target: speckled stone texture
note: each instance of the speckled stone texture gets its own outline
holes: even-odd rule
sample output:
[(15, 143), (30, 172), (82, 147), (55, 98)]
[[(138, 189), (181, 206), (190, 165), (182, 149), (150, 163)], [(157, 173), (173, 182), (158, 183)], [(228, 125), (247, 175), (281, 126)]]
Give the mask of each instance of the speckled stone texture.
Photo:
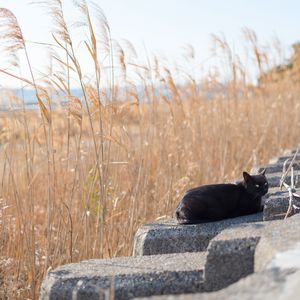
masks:
[(292, 270), (285, 270), (273, 269), (260, 273), (255, 273), (222, 290), (216, 292), (208, 293), (185, 294), (179, 295), (157, 296), (146, 298), (139, 298), (134, 300), (209, 300), (278, 300), (276, 299), (285, 300), (295, 300), (299, 299), (300, 291), (300, 271)]
[(251, 237), (239, 239), (234, 238), (230, 240), (222, 240), (212, 241), (208, 249), (208, 253), (205, 268), (205, 291), (213, 291), (221, 289), (254, 272), (254, 255), (257, 243), (259, 242), (259, 238), (255, 237)]
[[(255, 241), (249, 245), (255, 252), (253, 263), (254, 263), (254, 273), (219, 291), (210, 293), (174, 295), (147, 298), (153, 300), (192, 300), (196, 299), (203, 300), (217, 300), (221, 299), (236, 300), (272, 300), (276, 299), (287, 300), (293, 300), (300, 299), (300, 234), (298, 229), (300, 225), (300, 216), (296, 215), (284, 221), (275, 221), (252, 224), (247, 224), (243, 231), (238, 228), (230, 228), (225, 230), (212, 241), (211, 244), (218, 242), (219, 251), (224, 251), (235, 252), (240, 247), (235, 247), (236, 240), (244, 240), (249, 242), (251, 238), (256, 237)], [(232, 262), (233, 267), (227, 266), (227, 271), (236, 272), (235, 267), (239, 263)], [(222, 247), (222, 242), (226, 242), (228, 246)], [(206, 270), (204, 271), (205, 280), (207, 280)], [(247, 246), (241, 242), (242, 247)], [(235, 239), (231, 238), (235, 235)], [(254, 242), (258, 240), (258, 244)], [(221, 259), (217, 256), (217, 260)], [(209, 253), (207, 258), (209, 259)]]
[(240, 225), (242, 228), (245, 223), (261, 221), (263, 216), (261, 212), (257, 214), (249, 215), (231, 219), (222, 220), (222, 221), (199, 224), (191, 225), (179, 225), (175, 219), (164, 219), (151, 224), (141, 226), (135, 235), (133, 255), (135, 256), (150, 255), (168, 253), (174, 253), (191, 252), (204, 251), (206, 250), (211, 239), (223, 230), (233, 225)]
[(205, 260), (205, 253), (184, 253), (182, 254), (173, 254), (139, 257), (127, 257), (104, 260), (90, 260), (61, 266), (53, 271), (47, 273), (42, 284), (40, 298), (42, 300), (50, 300), (75, 299), (79, 300), (120, 299), (130, 299), (136, 297), (143, 297), (152, 295), (190, 293), (201, 292), (203, 289), (203, 271)]
[(291, 249), (295, 247), (300, 241), (300, 232), (298, 229), (300, 226), (300, 215), (298, 214), (284, 220), (266, 222), (268, 225), (266, 229), (263, 233), (262, 237), (259, 243), (256, 248), (255, 257), (255, 271), (258, 272), (264, 270), (279, 252), (283, 252)]
[[(265, 197), (263, 216), (263, 220), (266, 221), (274, 220), (279, 219), (283, 219), (285, 216), (287, 212), (289, 205), (289, 195), (288, 191), (286, 191), (274, 190)], [(293, 204), (292, 209), (289, 215), (290, 216), (300, 212), (300, 198), (293, 196)]]
[(236, 239), (246, 240), (250, 238), (260, 239), (255, 249), (254, 262), (254, 270), (257, 272), (263, 271), (278, 252), (287, 250), (293, 248), (296, 243), (300, 242), (300, 231), (296, 229), (300, 228), (300, 215), (297, 214), (285, 220), (277, 220), (266, 222), (259, 222), (244, 224), (244, 227), (235, 226), (225, 229), (214, 238), (212, 242), (219, 241), (229, 241)]
[[(278, 173), (269, 173), (271, 174), (266, 173), (266, 177), (268, 181), (269, 186), (270, 188), (275, 187), (279, 187), (280, 185), (280, 180), (282, 176), (282, 172)], [(300, 187), (299, 172), (298, 170), (297, 174), (295, 171), (294, 175), (295, 185), (296, 187)], [(287, 177), (286, 175), (285, 181), (289, 186), (291, 182), (291, 177), (289, 174)]]
[[(265, 168), (266, 170), (266, 174), (277, 173), (282, 173), (283, 171), (283, 169), (284, 163), (279, 163), (275, 164), (271, 164), (263, 166), (256, 167), (251, 169), (251, 174), (256, 174), (261, 173)], [(300, 164), (296, 163), (298, 164), (293, 164), (293, 167), (295, 171), (299, 171), (300, 169)], [(288, 167), (289, 164), (288, 163), (286, 167)]]

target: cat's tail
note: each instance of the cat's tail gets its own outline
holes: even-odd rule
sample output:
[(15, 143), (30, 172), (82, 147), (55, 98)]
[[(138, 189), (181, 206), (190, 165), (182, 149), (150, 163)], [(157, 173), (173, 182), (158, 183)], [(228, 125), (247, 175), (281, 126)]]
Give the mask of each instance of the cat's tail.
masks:
[(176, 214), (176, 218), (179, 224), (182, 225), (197, 224), (205, 222), (202, 220), (197, 220), (189, 219), (183, 216), (182, 215), (180, 210), (177, 210), (175, 214)]
[(188, 224), (187, 222), (188, 220), (183, 217), (181, 212), (182, 211), (177, 208), (175, 215), (176, 215), (176, 218), (179, 224)]
[(196, 220), (184, 219), (178, 219), (177, 217), (178, 224), (183, 225), (189, 225), (196, 224), (205, 223), (209, 221), (200, 220)]

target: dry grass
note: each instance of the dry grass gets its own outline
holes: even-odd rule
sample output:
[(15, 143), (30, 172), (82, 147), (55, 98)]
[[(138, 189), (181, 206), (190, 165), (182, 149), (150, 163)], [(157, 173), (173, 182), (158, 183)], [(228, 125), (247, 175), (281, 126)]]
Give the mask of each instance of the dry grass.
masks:
[[(13, 72), (0, 70), (35, 89), (39, 101), (40, 111), (30, 111), (6, 112), (0, 114), (0, 178), (1, 182), (0, 197), (0, 298), (37, 298), (40, 283), (47, 269), (63, 264), (95, 257), (109, 257), (130, 255), (134, 233), (140, 225), (163, 215), (172, 215), (175, 207), (184, 191), (190, 187), (206, 183), (228, 181), (240, 176), (242, 171), (263, 162), (283, 149), (292, 147), (299, 142), (300, 133), (299, 86), (286, 80), (264, 82), (264, 86), (257, 87), (247, 84), (247, 70), (238, 57), (234, 56), (224, 39), (215, 37), (218, 58), (222, 57), (223, 67), (229, 72), (229, 80), (225, 85), (213, 71), (200, 81), (190, 75), (184, 84), (177, 84), (173, 72), (160, 62), (158, 58), (150, 58), (145, 65), (129, 59), (134, 56), (134, 48), (128, 42), (124, 48), (111, 40), (109, 26), (101, 11), (96, 9), (98, 19), (101, 23), (101, 33), (95, 33), (93, 19), (85, 1), (79, 1), (78, 5), (87, 26), (79, 29), (85, 31), (89, 38), (83, 43), (94, 64), (94, 74), (87, 77), (83, 67), (78, 59), (59, 0), (47, 1), (48, 9), (56, 22), (54, 64), (45, 81), (37, 83), (33, 73), (31, 78), (21, 78)], [(9, 29), (2, 38), (9, 39), (8, 50), (14, 55), (16, 50), (26, 51), (26, 42), (15, 18), (7, 11), (0, 8), (0, 17), (8, 22)], [(254, 32), (245, 31), (259, 72), (270, 66), (267, 53), (263, 53), (258, 44)], [(53, 109), (52, 95), (59, 91), (61, 98), (69, 101), (65, 107)], [(72, 78), (75, 78), (83, 93), (83, 100), (71, 95)], [(109, 82), (109, 89), (102, 88), (102, 82)]]

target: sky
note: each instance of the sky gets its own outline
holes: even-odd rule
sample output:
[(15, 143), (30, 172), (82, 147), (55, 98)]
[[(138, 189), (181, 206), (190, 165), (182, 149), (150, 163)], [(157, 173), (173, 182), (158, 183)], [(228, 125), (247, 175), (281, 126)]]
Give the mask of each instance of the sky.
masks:
[[(254, 30), (261, 42), (268, 41), (276, 36), (286, 48), (300, 40), (300, 21), (299, 17), (300, 5), (300, 0), (211, 0), (207, 1), (201, 0), (115, 0), (101, 0), (96, 2), (103, 10), (109, 22), (113, 38), (118, 40), (127, 39), (135, 46), (140, 58), (150, 54), (155, 54), (171, 62), (179, 60), (184, 51), (184, 46), (189, 43), (195, 48), (199, 62), (204, 61), (210, 56), (211, 44), (211, 34), (224, 34), (227, 40), (232, 47), (239, 49), (239, 44), (242, 37), (241, 29), (247, 27)], [(0, 6), (10, 9), (16, 16), (21, 27), (26, 40), (46, 43), (53, 42), (51, 35), (51, 20), (40, 6), (31, 4), (34, 0), (0, 0)], [(48, 53), (44, 46), (29, 45), (29, 54), (31, 62), (35, 69), (41, 68), (47, 60)], [(71, 0), (64, 0), (64, 7), (67, 15), (74, 19), (76, 13)], [(17, 83), (9, 78), (0, 74), (0, 86), (13, 86)], [(6, 57), (0, 53), (0, 69), (7, 67)]]

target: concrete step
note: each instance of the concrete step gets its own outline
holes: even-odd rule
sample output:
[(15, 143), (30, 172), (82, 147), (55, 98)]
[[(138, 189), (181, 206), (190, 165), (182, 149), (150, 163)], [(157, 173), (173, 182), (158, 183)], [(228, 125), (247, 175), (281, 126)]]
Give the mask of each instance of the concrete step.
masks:
[(131, 299), (135, 297), (143, 297), (153, 295), (188, 293), (202, 292), (204, 283), (203, 275), (206, 253), (189, 253), (160, 255), (140, 257), (124, 257), (102, 260), (89, 260), (61, 266), (52, 271), (48, 272), (42, 284), (41, 290), (40, 299), (45, 300), (50, 300), (75, 299), (79, 300), (120, 299)]
[(133, 257), (116, 258), (108, 260), (91, 260), (65, 265), (47, 273), (41, 288), (41, 299), (71, 299), (75, 298), (79, 300), (96, 299), (131, 299), (135, 297), (145, 297), (155, 295), (207, 292), (225, 287), (254, 272), (254, 257), (258, 239), (250, 237), (246, 240), (234, 238), (230, 240), (217, 240), (211, 243), (206, 253), (202, 252), (156, 255)]
[[(170, 218), (142, 226), (137, 232), (134, 241), (134, 257), (125, 257), (102, 260), (91, 260), (65, 265), (47, 273), (42, 285), (40, 299), (128, 299), (158, 295), (175, 294), (171, 298), (156, 298), (160, 299), (203, 299), (230, 299), (231, 296), (243, 295), (247, 297), (250, 292), (241, 292), (239, 287), (230, 291), (230, 288), (247, 281), (247, 287), (255, 294), (255, 286), (259, 294), (260, 288), (259, 281), (263, 282), (266, 289), (260, 289), (266, 293), (270, 290), (266, 283), (266, 276), (270, 276), (269, 285), (276, 285), (276, 278), (290, 278), (290, 270), (285, 269), (281, 270), (276, 257), (286, 251), (291, 251), (295, 244), (300, 242), (300, 234), (298, 230), (300, 223), (300, 215), (293, 216), (284, 221), (275, 219), (284, 217), (288, 204), (288, 192), (278, 190), (282, 173), (278, 168), (287, 158), (292, 156), (292, 152), (273, 161), (267, 168), (267, 176), (270, 188), (268, 193), (265, 197), (265, 208), (263, 213), (215, 222), (192, 225), (179, 225), (176, 220)], [(293, 261), (285, 258), (280, 260), (284, 262), (290, 261), (289, 267)], [(295, 168), (295, 178), (300, 171)], [(293, 209), (292, 214), (297, 213), (297, 209)], [(221, 289), (222, 291), (206, 294)], [(267, 223), (262, 220), (272, 220)], [(174, 296), (180, 293), (184, 296)], [(278, 267), (280, 272), (276, 274)], [(239, 280), (247, 276), (245, 280)], [(299, 180), (296, 186), (300, 185)], [(238, 297), (233, 299), (242, 299)]]
[[(280, 219), (284, 218), (289, 206), (289, 195), (287, 191), (281, 191), (277, 188), (270, 188), (268, 193), (264, 198), (264, 209), (263, 214), (256, 214), (214, 222), (191, 225), (179, 225), (175, 219), (166, 219), (160, 220), (151, 224), (146, 224), (139, 228), (135, 236), (133, 255), (135, 256), (150, 255), (168, 253), (197, 252), (206, 250), (211, 239), (221, 232), (225, 229), (238, 224), (243, 227), (245, 223), (261, 221), (267, 221)], [(289, 216), (293, 215), (300, 212), (295, 206)], [(294, 205), (300, 206), (300, 199), (295, 197)]]
[[(284, 164), (282, 163), (278, 163), (276, 164), (271, 164), (263, 166), (256, 167), (251, 169), (251, 174), (257, 174), (261, 173), (264, 169), (266, 169), (266, 173), (267, 175), (273, 173), (281, 173), (282, 175), (283, 169)], [(295, 171), (299, 171), (300, 169), (300, 165), (298, 162), (297, 164), (293, 164), (293, 168)], [(289, 165), (285, 166), (288, 167), (288, 166)]]
[(214, 222), (189, 225), (179, 225), (176, 219), (165, 219), (149, 224), (144, 225), (138, 229), (134, 239), (134, 246), (133, 255), (136, 256), (151, 255), (169, 253), (196, 252), (207, 250), (210, 240), (223, 230), (233, 225), (239, 225), (243, 228), (243, 224), (250, 222), (263, 221), (263, 216), (262, 212), (257, 214), (250, 215)]
[[(269, 175), (266, 175), (270, 187), (279, 187), (280, 185), (280, 180), (282, 176), (282, 173), (273, 173)], [(296, 171), (295, 173), (294, 171), (294, 186), (296, 187), (300, 187), (300, 171)], [(292, 185), (291, 180), (291, 176), (289, 173), (285, 178), (284, 182), (288, 184), (288, 185)]]
[(235, 226), (225, 229), (213, 239), (211, 243), (220, 243), (229, 242), (235, 239), (247, 241), (254, 238), (259, 240), (255, 249), (254, 264), (254, 268), (256, 272), (260, 272), (266, 269), (268, 265), (274, 258), (278, 252), (286, 251), (294, 247), (300, 240), (300, 233), (297, 229), (300, 224), (300, 215), (298, 214), (284, 220), (277, 220), (266, 222), (260, 222), (244, 224), (244, 227)]
[[(282, 173), (273, 173), (267, 174), (266, 172), (266, 177), (268, 181), (269, 187), (279, 187), (280, 185), (280, 181), (282, 177)], [(296, 187), (300, 187), (300, 172), (298, 171), (297, 170), (294, 174), (294, 179), (295, 185)], [(291, 176), (292, 175), (288, 174), (285, 179), (285, 181), (289, 186), (291, 183)]]
[[(232, 228), (224, 231), (215, 239), (212, 242), (219, 244), (219, 253), (223, 251), (221, 246), (225, 242), (229, 244), (235, 242), (231, 238), (234, 233), (238, 240), (243, 240), (248, 241), (250, 236), (255, 236), (259, 240), (255, 248), (255, 254), (253, 262), (255, 270), (253, 274), (241, 279), (235, 283), (219, 291), (210, 293), (174, 295), (153, 297), (143, 299), (160, 300), (192, 300), (196, 299), (203, 300), (217, 300), (221, 299), (236, 300), (271, 300), (275, 299), (290, 300), (298, 299), (300, 291), (300, 235), (297, 229), (300, 224), (300, 217), (297, 215), (285, 221), (274, 221), (261, 224), (248, 224), (243, 232), (238, 228)], [(225, 259), (223, 264), (229, 268), (231, 262)], [(236, 270), (232, 269), (233, 273)]]
[[(285, 216), (288, 210), (289, 204), (289, 199), (290, 199), (288, 191), (284, 190), (285, 191), (280, 191), (280, 190), (276, 188), (277, 189), (271, 189), (268, 194), (264, 197), (264, 203), (263, 220), (266, 221), (274, 220), (279, 219), (284, 219)], [(300, 212), (300, 198), (293, 196), (293, 204), (292, 209), (289, 215), (290, 216)]]
[(104, 299), (111, 297), (118, 299), (131, 299), (135, 297), (145, 297), (155, 295), (208, 292), (222, 289), (255, 272), (264, 272), (270, 268), (278, 268), (278, 264), (285, 264), (289, 267), (295, 263), (292, 259), (288, 260), (281, 256), (281, 252), (288, 252), (292, 258), (295, 245), (300, 245), (300, 234), (297, 229), (300, 225), (300, 215), (296, 215), (284, 221), (280, 220), (266, 222), (238, 223), (226, 228), (211, 240), (206, 254), (202, 252), (156, 255), (138, 257), (118, 258), (107, 260), (93, 260), (62, 266), (53, 271), (48, 272), (41, 289), (41, 299)]
[(272, 269), (261, 273), (255, 273), (220, 291), (209, 293), (184, 294), (180, 295), (156, 296), (148, 298), (137, 298), (134, 300), (209, 300), (273, 300), (277, 299), (284, 300), (294, 300), (299, 299), (300, 291), (300, 270), (284, 270)]
[[(290, 162), (293, 159), (294, 155), (295, 154), (290, 154), (292, 155), (287, 155), (283, 156), (275, 157), (271, 159), (270, 158), (269, 164), (280, 163), (284, 163), (286, 161)], [(300, 155), (299, 152), (295, 158), (294, 162), (297, 163), (299, 163), (300, 161)]]

